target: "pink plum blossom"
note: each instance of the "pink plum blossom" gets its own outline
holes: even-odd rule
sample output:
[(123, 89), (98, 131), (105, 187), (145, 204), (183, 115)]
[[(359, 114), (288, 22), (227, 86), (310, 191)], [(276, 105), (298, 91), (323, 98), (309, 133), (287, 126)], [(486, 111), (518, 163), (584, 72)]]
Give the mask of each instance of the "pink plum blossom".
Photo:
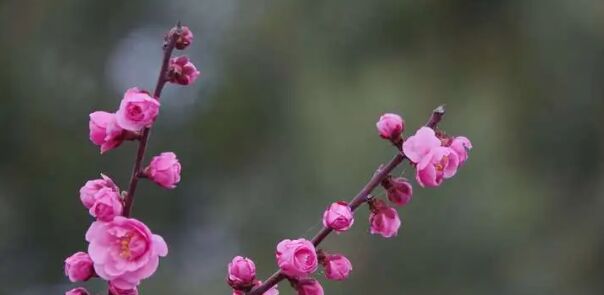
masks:
[(94, 196), (95, 202), (89, 210), (90, 215), (97, 218), (98, 220), (107, 222), (112, 220), (116, 216), (122, 215), (123, 205), (119, 193), (110, 188), (101, 188)]
[(348, 278), (352, 269), (352, 265), (348, 258), (342, 255), (338, 254), (332, 254), (326, 256), (323, 262), (325, 269), (325, 275), (327, 279), (334, 280), (344, 280)]
[(459, 164), (458, 156), (453, 149), (445, 147), (435, 147), (417, 164), (416, 179), (421, 187), (435, 187), (440, 185), (444, 179), (450, 178), (455, 175)]
[(399, 115), (391, 113), (386, 113), (381, 116), (376, 124), (377, 129), (380, 136), (385, 139), (395, 140), (400, 137), (401, 134), (404, 130), (405, 125), (403, 119)]
[(432, 149), (441, 145), (441, 141), (436, 137), (435, 132), (431, 128), (425, 127), (421, 127), (415, 134), (404, 141), (403, 146), (403, 151), (405, 155), (408, 159), (414, 163), (419, 163), (423, 158), (429, 154)]
[(288, 276), (293, 278), (302, 277), (314, 272), (318, 266), (318, 261), (316, 251), (314, 246), (310, 241), (303, 239), (292, 240), (286, 239), (277, 244), (276, 258), (279, 268)]
[(236, 256), (228, 265), (228, 274), (227, 281), (229, 285), (235, 289), (244, 289), (253, 286), (255, 278), (256, 272), (255, 264), (251, 259), (240, 256)]
[(303, 279), (298, 281), (295, 286), (298, 295), (323, 295), (324, 291), (321, 285), (317, 280), (310, 278), (306, 279)]
[(169, 63), (168, 74), (168, 81), (172, 83), (183, 85), (188, 85), (193, 83), (199, 77), (200, 73), (197, 69), (194, 64), (189, 61), (188, 57), (184, 56), (181, 56), (170, 59)]
[(450, 148), (457, 154), (460, 166), (463, 165), (468, 158), (468, 152), (471, 148), (472, 150), (472, 145), (469, 139), (463, 136), (460, 136), (453, 138), (452, 142), (451, 140)]
[(157, 156), (153, 157), (149, 165), (145, 170), (145, 173), (147, 177), (159, 185), (165, 188), (172, 189), (176, 187), (176, 185), (180, 180), (181, 166), (176, 156), (173, 152), (164, 152)]
[(93, 262), (96, 273), (102, 278), (109, 281), (116, 288), (127, 290), (133, 289), (139, 284), (141, 280), (150, 277), (157, 269), (159, 262), (159, 256), (165, 257), (168, 252), (167, 245), (161, 236), (152, 233), (145, 224), (135, 219), (118, 216), (109, 222), (94, 221), (86, 233), (85, 239), (89, 242), (88, 252)]
[(65, 295), (88, 295), (90, 294), (86, 289), (82, 287), (78, 287), (70, 290), (65, 293)]
[(65, 265), (64, 269), (65, 271), (65, 275), (68, 276), (70, 281), (73, 282), (86, 281), (95, 275), (95, 271), (94, 273), (93, 263), (90, 257), (87, 253), (83, 252), (77, 252), (65, 260)]
[(411, 201), (413, 192), (413, 188), (411, 184), (405, 178), (399, 177), (400, 178), (395, 178), (388, 181), (387, 194), (388, 199), (393, 203), (400, 206), (403, 206), (407, 204)]
[(115, 114), (102, 111), (97, 111), (90, 114), (89, 127), (89, 138), (94, 144), (100, 146), (101, 154), (117, 147), (124, 141), (124, 131), (117, 123)]
[(353, 225), (354, 221), (354, 217), (352, 211), (346, 202), (339, 201), (331, 204), (326, 210), (323, 215), (323, 225), (336, 231), (337, 232), (342, 232), (348, 230)]
[(125, 93), (118, 110), (116, 113), (116, 121), (119, 126), (124, 129), (136, 132), (146, 127), (151, 127), (159, 112), (160, 104), (157, 100), (150, 96), (147, 92), (143, 91), (138, 88), (130, 88)]
[(112, 179), (105, 175), (101, 173), (101, 178), (87, 181), (84, 186), (80, 190), (80, 199), (85, 207), (89, 209), (93, 206), (96, 201), (95, 195), (101, 190), (107, 188), (119, 195), (119, 189), (116, 184), (112, 180)]
[(398, 215), (398, 212), (393, 208), (388, 206), (384, 201), (380, 200), (375, 200), (372, 204), (371, 212), (369, 217), (370, 225), (370, 234), (378, 234), (384, 237), (384, 238), (388, 238), (396, 236), (401, 225), (401, 221)]

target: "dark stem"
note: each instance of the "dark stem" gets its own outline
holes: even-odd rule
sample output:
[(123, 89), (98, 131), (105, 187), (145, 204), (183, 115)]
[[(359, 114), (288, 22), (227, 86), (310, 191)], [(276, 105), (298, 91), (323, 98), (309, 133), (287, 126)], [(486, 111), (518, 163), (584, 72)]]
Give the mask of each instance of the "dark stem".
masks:
[[(370, 180), (361, 190), (349, 203), (351, 210), (355, 211), (359, 206), (368, 201), (368, 197), (371, 193), (390, 173), (394, 169), (406, 158), (402, 152), (398, 152), (386, 165), (380, 165)], [(251, 290), (247, 295), (259, 295), (264, 293), (282, 280), (287, 277), (279, 270), (272, 275), (259, 286)], [(434, 109), (425, 126), (432, 128), (436, 127), (443, 117), (445, 113), (444, 104)], [(311, 241), (316, 248), (333, 230), (330, 228), (323, 227), (311, 240)], [(395, 146), (399, 147), (396, 143)]]
[[(142, 173), (142, 167), (141, 167), (144, 157), (150, 134), (151, 128), (145, 128), (140, 139), (132, 171), (128, 190), (124, 202), (123, 217), (130, 217), (135, 195), (138, 182)], [(170, 58), (174, 49), (176, 41), (180, 32), (178, 30), (176, 34), (172, 34), (170, 39), (163, 49), (164, 53), (161, 67), (153, 95), (155, 99), (159, 100), (162, 91), (167, 81), (166, 79), (166, 75)], [(177, 26), (180, 31), (180, 24)]]

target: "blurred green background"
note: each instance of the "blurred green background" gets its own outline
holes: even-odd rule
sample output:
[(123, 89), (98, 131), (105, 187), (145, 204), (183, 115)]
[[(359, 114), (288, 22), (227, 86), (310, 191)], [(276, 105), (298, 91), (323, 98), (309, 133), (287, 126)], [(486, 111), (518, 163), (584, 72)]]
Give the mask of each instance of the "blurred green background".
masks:
[[(281, 238), (311, 237), (320, 227), (320, 215), (329, 202), (349, 199), (363, 186), (379, 163), (389, 160), (395, 150), (376, 135), (375, 122), (382, 112), (398, 112), (406, 118), (409, 133), (424, 123), (433, 107), (446, 103), (449, 112), (440, 126), (450, 134), (467, 135), (476, 147), (458, 175), (438, 189), (416, 189), (413, 203), (399, 211), (404, 222), (397, 238), (388, 240), (368, 235), (367, 208), (360, 209), (352, 231), (328, 238), (323, 248), (347, 254), (355, 268), (348, 282), (324, 282), (326, 294), (604, 294), (604, 124), (604, 2), (599, 0), (421, 1), (387, 0), (359, 1), (269, 1), (217, 0), (149, 1), (17, 0), (0, 2), (0, 148), (0, 294), (60, 294), (73, 287), (63, 275), (63, 258), (87, 247), (83, 236), (91, 221), (77, 196), (83, 182), (106, 172), (125, 189), (135, 151), (132, 142), (102, 156), (88, 140), (88, 114), (95, 110), (115, 110), (125, 89), (134, 86), (152, 89), (160, 65), (162, 36), (179, 18), (195, 32), (195, 43), (186, 51), (204, 75), (191, 87), (168, 86), (162, 98), (162, 111), (151, 138), (149, 155), (169, 150), (177, 153), (184, 167), (180, 187), (170, 192), (146, 182), (141, 184), (133, 213), (166, 239), (171, 250), (154, 277), (143, 282), (140, 294), (231, 294), (224, 281), (227, 263), (235, 254), (254, 258), (261, 279), (275, 271), (274, 247)], [(84, 283), (95, 294), (106, 294), (99, 280)], [(280, 294), (294, 294), (285, 282)], [(409, 177), (414, 172), (407, 166), (402, 172)]]

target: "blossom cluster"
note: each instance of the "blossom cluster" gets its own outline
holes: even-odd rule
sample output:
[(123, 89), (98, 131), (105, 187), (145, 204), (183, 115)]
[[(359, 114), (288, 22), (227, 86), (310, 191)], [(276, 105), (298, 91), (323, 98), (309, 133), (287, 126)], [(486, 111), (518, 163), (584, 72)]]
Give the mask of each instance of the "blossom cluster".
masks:
[[(278, 294), (277, 283), (283, 278), (287, 279), (299, 295), (324, 295), (323, 288), (317, 279), (311, 276), (321, 267), (326, 278), (330, 280), (343, 281), (349, 277), (353, 268), (350, 259), (339, 253), (328, 253), (322, 249), (315, 248), (331, 231), (342, 233), (350, 229), (354, 223), (354, 211), (361, 203), (367, 203), (369, 207), (369, 232), (387, 238), (396, 236), (402, 223), (395, 206), (401, 207), (410, 203), (413, 195), (413, 186), (407, 178), (393, 176), (388, 173), (369, 182), (366, 193), (362, 192), (349, 203), (344, 201), (336, 201), (329, 205), (323, 213), (323, 230), (311, 240), (301, 238), (293, 240), (287, 239), (280, 241), (276, 248), (276, 260), (279, 271), (272, 277), (274, 281), (263, 288), (254, 289), (262, 283), (256, 279), (255, 264), (251, 259), (237, 256), (228, 265), (227, 283), (233, 288), (235, 294), (258, 294), (263, 291), (265, 295)], [(397, 147), (401, 160), (407, 158), (416, 171), (415, 178), (420, 187), (435, 187), (441, 185), (444, 179), (451, 178), (468, 158), (468, 151), (473, 147), (466, 137), (448, 137), (441, 131), (435, 131), (432, 126), (419, 128), (416, 133), (405, 140), (402, 136), (405, 129), (405, 121), (397, 114), (388, 113), (381, 116), (376, 124), (379, 135)], [(380, 184), (384, 189), (388, 201), (370, 195), (371, 190)], [(382, 172), (381, 167), (376, 173)]]
[[(140, 178), (146, 178), (167, 189), (174, 189), (180, 180), (181, 166), (176, 155), (172, 152), (165, 152), (153, 157), (145, 168), (140, 167), (138, 158), (142, 159), (149, 131), (153, 125), (160, 111), (159, 92), (152, 95), (148, 92), (134, 86), (126, 91), (116, 112), (95, 111), (89, 115), (89, 139), (100, 148), (101, 154), (118, 147), (126, 140), (138, 141), (140, 154), (137, 154), (137, 160), (128, 191), (121, 191), (117, 184), (107, 175), (101, 174), (100, 178), (87, 181), (80, 190), (80, 200), (94, 220), (85, 234), (85, 239), (88, 243), (87, 252), (79, 251), (65, 259), (65, 274), (71, 282), (83, 282), (96, 276), (108, 282), (109, 295), (134, 295), (139, 293), (137, 287), (141, 281), (153, 275), (159, 264), (159, 257), (167, 256), (168, 250), (167, 244), (161, 236), (153, 233), (142, 221), (129, 217), (133, 198), (132, 181), (136, 181)], [(186, 85), (193, 83), (199, 77), (199, 72), (186, 56), (180, 56), (169, 60), (163, 65), (158, 86), (160, 90), (167, 83)], [(193, 35), (187, 27), (177, 26), (167, 34), (166, 41), (170, 48), (164, 50), (168, 58), (173, 49), (185, 49), (192, 41)], [(78, 295), (89, 294), (85, 288), (79, 287), (66, 292), (66, 295)]]

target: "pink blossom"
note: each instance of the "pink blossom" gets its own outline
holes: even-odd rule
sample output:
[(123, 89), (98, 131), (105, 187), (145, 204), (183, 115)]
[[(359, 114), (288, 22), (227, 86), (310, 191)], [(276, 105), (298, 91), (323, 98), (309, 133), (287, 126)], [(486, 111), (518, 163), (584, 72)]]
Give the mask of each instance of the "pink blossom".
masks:
[(116, 120), (118, 125), (124, 129), (136, 132), (146, 127), (151, 127), (159, 112), (160, 103), (155, 99), (151, 97), (148, 93), (137, 88), (130, 88), (125, 93), (118, 110), (116, 113)]
[(89, 214), (101, 221), (111, 221), (114, 217), (122, 214), (123, 206), (119, 193), (115, 191), (111, 188), (101, 188), (94, 196), (95, 202), (89, 210)]
[(385, 139), (395, 140), (395, 139), (399, 138), (405, 127), (404, 121), (399, 115), (391, 113), (386, 113), (380, 117), (376, 125), (378, 131), (380, 136)]
[(157, 156), (153, 157), (149, 165), (145, 170), (146, 176), (159, 185), (165, 188), (172, 189), (176, 187), (176, 185), (180, 180), (181, 166), (176, 156), (173, 152), (164, 152)]
[(379, 234), (386, 238), (388, 238), (396, 236), (400, 227), (401, 223), (397, 211), (393, 208), (389, 207), (384, 201), (379, 200), (375, 200), (373, 203), (371, 212), (369, 217), (370, 225), (370, 234)]
[(313, 279), (302, 279), (297, 282), (295, 286), (297, 291), (298, 295), (323, 295), (324, 293), (323, 289), (321, 285), (317, 280)]
[(334, 280), (344, 280), (348, 278), (352, 269), (352, 264), (345, 256), (338, 254), (327, 255), (323, 262), (325, 269), (325, 275), (327, 279)]
[(153, 234), (145, 224), (135, 219), (118, 216), (109, 222), (94, 221), (86, 233), (85, 239), (89, 242), (88, 252), (93, 262), (96, 273), (102, 278), (111, 282), (116, 288), (127, 290), (135, 288), (141, 280), (150, 277), (157, 269), (159, 262), (159, 256), (165, 257), (168, 252), (167, 245), (161, 236)]
[(323, 225), (336, 231), (337, 232), (342, 232), (347, 230), (351, 227), (354, 222), (354, 217), (350, 208), (347, 203), (342, 201), (338, 201), (331, 204), (326, 210), (323, 215)]
[(453, 149), (445, 147), (435, 147), (418, 164), (416, 168), (416, 179), (422, 187), (435, 187), (440, 185), (442, 181), (455, 175), (459, 164), (457, 153), (455, 153)]
[(70, 281), (73, 282), (86, 281), (91, 278), (94, 274), (93, 263), (90, 257), (87, 253), (83, 252), (77, 252), (65, 260), (65, 265), (64, 269), (65, 271), (65, 275), (68, 276)]
[(119, 146), (124, 141), (123, 135), (124, 131), (117, 123), (115, 114), (102, 111), (97, 111), (90, 114), (89, 129), (89, 138), (94, 144), (100, 146), (102, 154)]
[(314, 246), (310, 241), (303, 239), (291, 240), (287, 239), (280, 242), (277, 246), (276, 257), (278, 266), (283, 272), (283, 273), (292, 278), (305, 276), (315, 271), (318, 265), (318, 261), (316, 251)]
[(82, 287), (78, 287), (70, 290), (65, 293), (65, 295), (88, 295), (90, 294), (86, 289)]
[(172, 83), (183, 85), (188, 85), (193, 83), (198, 77), (200, 73), (197, 69), (194, 64), (189, 61), (188, 57), (184, 56), (181, 56), (170, 59), (168, 73), (168, 81)]
[(235, 289), (244, 289), (253, 286), (255, 278), (256, 272), (255, 264), (251, 259), (240, 256), (236, 256), (228, 265), (228, 276), (227, 280), (229, 285)]
[(419, 163), (432, 149), (441, 145), (441, 141), (436, 137), (435, 132), (431, 128), (425, 127), (421, 127), (415, 134), (407, 139), (403, 144), (403, 151), (406, 157), (411, 161), (415, 163)]
[(109, 287), (109, 291), (110, 295), (139, 295), (138, 290), (137, 288), (129, 289), (122, 289), (115, 287), (110, 281)]
[(119, 189), (116, 184), (112, 180), (112, 179), (101, 173), (101, 178), (87, 181), (84, 186), (80, 190), (80, 198), (84, 206), (89, 209), (93, 206), (96, 201), (95, 195), (102, 189), (107, 188), (116, 193), (119, 194)]
[(453, 138), (453, 139), (450, 145), (450, 148), (457, 154), (460, 166), (464, 164), (464, 163), (468, 158), (468, 152), (471, 148), (472, 150), (472, 145), (469, 139), (465, 137), (461, 136)]
[[(181, 26), (181, 30), (180, 34), (177, 38), (175, 44), (175, 48), (181, 50), (185, 49), (187, 47), (192, 43), (193, 39), (193, 34), (190, 29), (186, 26)], [(172, 35), (177, 33), (177, 27), (175, 27), (170, 30), (166, 36), (166, 43), (170, 41), (170, 38), (172, 38)]]
[(397, 205), (402, 206), (406, 205), (411, 201), (413, 192), (413, 188), (411, 184), (404, 178), (400, 177), (398, 178), (394, 178), (389, 181), (389, 185), (387, 189), (387, 196), (390, 201)]

